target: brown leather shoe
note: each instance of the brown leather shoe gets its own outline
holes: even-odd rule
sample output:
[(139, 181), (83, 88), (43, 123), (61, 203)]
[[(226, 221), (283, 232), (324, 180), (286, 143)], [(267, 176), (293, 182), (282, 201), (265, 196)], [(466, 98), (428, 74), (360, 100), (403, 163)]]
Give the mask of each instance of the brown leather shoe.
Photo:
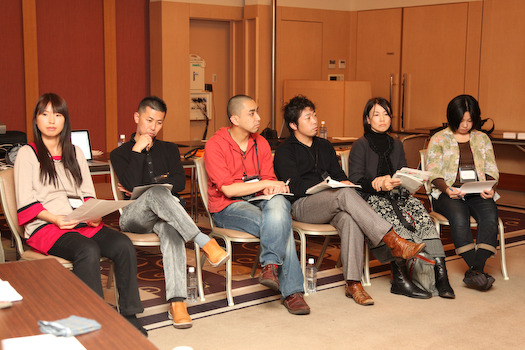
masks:
[(277, 273), (277, 269), (276, 265), (272, 264), (266, 264), (262, 269), (259, 278), (259, 283), (275, 291), (279, 291), (279, 282)]
[(173, 320), (173, 326), (178, 329), (184, 329), (192, 327), (192, 320), (187, 311), (186, 302), (172, 302), (170, 309), (168, 312), (168, 318)]
[(211, 239), (207, 244), (202, 247), (205, 255), (208, 260), (213, 267), (217, 267), (225, 263), (230, 257), (228, 253), (219, 245), (215, 239)]
[(283, 304), (291, 314), (298, 315), (306, 315), (310, 313), (310, 308), (304, 299), (302, 293), (298, 292), (290, 295), (283, 300), (282, 301)]
[(372, 298), (363, 288), (361, 282), (351, 281), (347, 281), (345, 288), (345, 295), (350, 298), (353, 298), (356, 303), (360, 305), (373, 305), (374, 303)]
[(392, 228), (382, 239), (385, 243), (391, 250), (394, 257), (398, 257), (404, 259), (408, 259), (412, 258), (418, 254), (426, 247), (425, 243), (418, 244), (409, 242), (398, 235), (397, 235)]

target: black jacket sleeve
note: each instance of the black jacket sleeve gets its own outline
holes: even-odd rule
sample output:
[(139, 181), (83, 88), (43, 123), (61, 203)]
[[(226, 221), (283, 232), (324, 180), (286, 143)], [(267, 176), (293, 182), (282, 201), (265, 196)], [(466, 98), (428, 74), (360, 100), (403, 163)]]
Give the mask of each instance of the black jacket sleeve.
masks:
[[(363, 138), (360, 139), (353, 143), (351, 149), (349, 159), (349, 179), (352, 183), (361, 185), (362, 187), (361, 191), (367, 193), (377, 193), (377, 191), (372, 187), (371, 183), (374, 178), (367, 175), (367, 166), (369, 166), (367, 163), (367, 152), (369, 148), (367, 141)], [(376, 167), (377, 170), (377, 164)]]

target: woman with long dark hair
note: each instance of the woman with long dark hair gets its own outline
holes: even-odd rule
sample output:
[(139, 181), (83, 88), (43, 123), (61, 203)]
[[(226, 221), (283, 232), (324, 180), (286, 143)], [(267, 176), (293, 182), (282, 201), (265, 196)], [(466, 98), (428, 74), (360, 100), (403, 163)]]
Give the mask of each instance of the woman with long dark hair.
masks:
[[(378, 97), (368, 100), (363, 113), (363, 123), (365, 134), (352, 145), (349, 161), (349, 180), (362, 186), (361, 193), (363, 197), (374, 210), (394, 227), (395, 231), (402, 237), (410, 241), (418, 243), (423, 242), (427, 244), (424, 251), (435, 261), (434, 270), (435, 283), (439, 296), (446, 298), (454, 298), (455, 294), (449, 283), (445, 262), (445, 255), (439, 235), (432, 221), (422, 203), (401, 186), (401, 181), (392, 177), (397, 170), (407, 166), (406, 160), (402, 144), (399, 140), (392, 138), (388, 133), (391, 129), (392, 114), (389, 102), (385, 98)], [(391, 262), (392, 278), (391, 292), (415, 298), (429, 298), (431, 294), (415, 285), (408, 276), (406, 265), (406, 261), (392, 256), (387, 246), (381, 245), (372, 248), (373, 255), (383, 263)]]
[(67, 104), (64, 99), (54, 93), (46, 93), (39, 98), (33, 113), (33, 124), (34, 142), (21, 148), (16, 158), (14, 171), (19, 224), (25, 226), (25, 235), (28, 244), (34, 249), (44, 254), (54, 255), (72, 261), (74, 274), (78, 277), (100, 296), (104, 298), (100, 274), (100, 257), (107, 257), (114, 262), (116, 284), (118, 288), (120, 312), (136, 327), (144, 334), (147, 334), (135, 315), (143, 311), (138, 291), (136, 252), (129, 238), (121, 233), (103, 225), (101, 219), (85, 222), (69, 221), (64, 217), (83, 203), (96, 196), (88, 165), (81, 150), (71, 144), (71, 126)]

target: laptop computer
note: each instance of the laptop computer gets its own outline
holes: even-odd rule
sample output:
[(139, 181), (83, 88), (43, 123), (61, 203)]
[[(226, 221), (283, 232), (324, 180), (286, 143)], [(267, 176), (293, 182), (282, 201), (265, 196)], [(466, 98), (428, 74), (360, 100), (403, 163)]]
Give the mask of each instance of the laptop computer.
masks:
[(71, 140), (72, 144), (79, 147), (82, 151), (87, 161), (89, 166), (94, 166), (107, 165), (107, 162), (95, 160), (93, 158), (90, 139), (88, 130), (72, 130), (71, 133)]

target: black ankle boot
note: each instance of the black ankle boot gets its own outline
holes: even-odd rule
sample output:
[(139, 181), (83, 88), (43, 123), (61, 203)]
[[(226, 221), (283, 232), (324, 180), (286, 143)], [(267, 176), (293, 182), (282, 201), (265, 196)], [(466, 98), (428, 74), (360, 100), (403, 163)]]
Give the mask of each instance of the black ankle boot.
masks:
[(406, 259), (396, 259), (391, 262), (392, 280), (391, 293), (395, 294), (404, 295), (413, 298), (426, 299), (431, 298), (432, 294), (419, 288), (409, 279), (406, 266)]
[(445, 263), (445, 259), (442, 257), (436, 257), (435, 260), (434, 273), (435, 271), (435, 284), (438, 291), (440, 297), (454, 299), (455, 295), (453, 290), (449, 283), (448, 276)]

